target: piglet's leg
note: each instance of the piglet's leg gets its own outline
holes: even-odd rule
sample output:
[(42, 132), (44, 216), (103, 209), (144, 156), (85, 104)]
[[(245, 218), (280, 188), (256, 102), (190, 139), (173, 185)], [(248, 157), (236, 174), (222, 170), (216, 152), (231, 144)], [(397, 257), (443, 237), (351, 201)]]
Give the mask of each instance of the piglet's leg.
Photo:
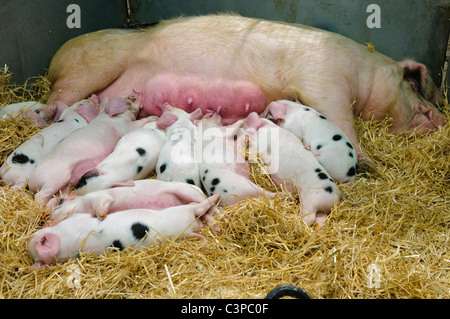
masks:
[(203, 245), (206, 245), (207, 244), (207, 240), (206, 239), (203, 235), (196, 233), (191, 233), (187, 236), (190, 238), (198, 238), (202, 240), (203, 241)]
[(42, 204), (42, 205), (46, 206), (46, 205), (51, 198), (56, 192), (57, 191), (51, 191), (50, 189), (44, 188), (35, 194), (35, 201)]
[(208, 213), (207, 213), (199, 218), (203, 221), (217, 233), (219, 234), (221, 230), (219, 225), (213, 225), (213, 220), (210, 214)]
[(105, 219), (107, 215), (109, 212), (110, 207), (114, 201), (114, 198), (108, 194), (101, 194), (103, 195), (90, 196), (93, 198), (88, 200), (92, 201), (91, 202), (92, 210), (97, 218), (101, 220)]
[(47, 214), (51, 214), (51, 211), (52, 213), (54, 207), (58, 204), (59, 200), (58, 198), (54, 197), (52, 197), (48, 202), (45, 207)]

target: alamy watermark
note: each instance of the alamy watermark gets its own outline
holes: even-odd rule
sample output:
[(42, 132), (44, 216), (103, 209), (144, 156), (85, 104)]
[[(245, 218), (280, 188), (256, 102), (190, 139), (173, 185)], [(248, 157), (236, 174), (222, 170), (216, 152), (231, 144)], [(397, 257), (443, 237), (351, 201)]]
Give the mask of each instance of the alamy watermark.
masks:
[(67, 273), (68, 271), (70, 275), (67, 277), (66, 282), (66, 283), (68, 287), (73, 289), (74, 288), (78, 289), (81, 288), (81, 282), (80, 284), (81, 274), (81, 269), (79, 266), (72, 264), (67, 267)]
[[(70, 13), (67, 18), (66, 24), (69, 29), (77, 28), (81, 28), (81, 7), (77, 4), (69, 4), (66, 9), (66, 13)], [(366, 9), (366, 13), (370, 13), (366, 20), (367, 27), (371, 29), (376, 28), (381, 28), (381, 9), (379, 5), (375, 4), (369, 4)]]
[(71, 14), (67, 17), (66, 22), (66, 24), (69, 29), (77, 28), (81, 28), (81, 9), (79, 5), (75, 4), (69, 4), (66, 9), (66, 12)]
[[(197, 127), (196, 131), (185, 128), (178, 128), (168, 137), (167, 144), (172, 145), (170, 152), (170, 160), (175, 163), (194, 164), (204, 163), (209, 164), (220, 164), (224, 163), (234, 165), (246, 163), (245, 156), (246, 151), (252, 151), (256, 153), (264, 154), (265, 160), (265, 164), (269, 172), (274, 173), (278, 171), (279, 163), (280, 146), (279, 131), (279, 127), (268, 128), (253, 134), (235, 134), (235, 128), (230, 127), (212, 128), (205, 128)], [(249, 158), (249, 162), (255, 161), (253, 158)]]
[(381, 28), (381, 9), (379, 5), (375, 4), (371, 4), (367, 7), (366, 12), (371, 14), (367, 17), (366, 22), (367, 27), (371, 29), (376, 28)]
[(374, 262), (368, 266), (367, 270), (368, 274), (366, 281), (369, 288), (375, 288), (377, 289), (381, 287), (381, 273), (380, 269), (377, 264), (377, 261)]

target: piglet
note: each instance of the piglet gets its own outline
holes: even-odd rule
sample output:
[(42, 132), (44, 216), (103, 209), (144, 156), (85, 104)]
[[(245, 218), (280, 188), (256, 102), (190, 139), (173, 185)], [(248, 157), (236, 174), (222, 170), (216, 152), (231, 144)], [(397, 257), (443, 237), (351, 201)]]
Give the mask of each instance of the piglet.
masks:
[(249, 179), (249, 165), (241, 154), (236, 145), (235, 136), (237, 136), (243, 124), (243, 120), (238, 121), (234, 124), (229, 126), (221, 127), (221, 117), (216, 113), (205, 116), (198, 124), (199, 130), (202, 134), (202, 148), (203, 146), (202, 158), (199, 162), (199, 172), (202, 184), (204, 188), (209, 195), (220, 194), (222, 199), (221, 203), (225, 206), (231, 205), (243, 199), (250, 197), (257, 197), (265, 194), (266, 195), (273, 198), (275, 194), (264, 190)]
[(202, 111), (199, 109), (190, 114), (167, 103), (164, 107), (163, 112), (160, 118), (157, 122), (158, 127), (166, 130), (166, 138), (158, 159), (156, 169), (157, 179), (165, 181), (183, 181), (201, 187), (198, 168), (198, 163), (195, 157), (198, 152), (197, 134), (196, 127), (192, 121), (202, 118)]
[(14, 151), (8, 157), (5, 162), (0, 168), (0, 175), (4, 183), (15, 188), (24, 188), (34, 170), (55, 147), (61, 141), (67, 136), (73, 132), (85, 126), (97, 116), (99, 112), (99, 108), (94, 103), (89, 100), (83, 100), (70, 107), (62, 103), (57, 102), (58, 109), (63, 110), (62, 114), (58, 116), (59, 120), (46, 127), (23, 143)]
[(0, 119), (5, 119), (9, 117), (15, 117), (21, 115), (24, 117), (35, 120), (38, 126), (43, 127), (47, 126), (47, 123), (54, 119), (56, 112), (57, 114), (58, 107), (56, 103), (48, 106), (42, 103), (34, 101), (27, 101), (18, 103), (10, 104), (0, 108)]
[(288, 189), (299, 193), (301, 199), (302, 207), (303, 221), (308, 225), (315, 223), (323, 223), (324, 219), (323, 214), (331, 211), (332, 206), (340, 200), (341, 194), (333, 179), (329, 176), (324, 168), (317, 160), (313, 154), (306, 149), (300, 140), (286, 129), (281, 128), (269, 120), (262, 118), (256, 113), (252, 112), (245, 120), (246, 133), (250, 141), (249, 149), (258, 152), (266, 164), (271, 177), (279, 186), (286, 185)]
[(266, 117), (272, 120), (281, 127), (286, 129), (299, 138), (311, 151), (315, 155), (317, 159), (335, 181), (341, 183), (348, 183), (354, 179), (356, 175), (357, 163), (357, 158), (355, 150), (347, 137), (342, 130), (321, 114), (313, 109), (299, 103), (287, 100), (282, 100), (270, 103), (266, 111)]
[(115, 184), (126, 182), (130, 180), (138, 180), (146, 177), (155, 170), (158, 157), (165, 140), (165, 131), (156, 127), (157, 116), (147, 118), (150, 122), (144, 125), (144, 127), (136, 129), (124, 135), (118, 142), (113, 152), (109, 155), (93, 169), (83, 175), (77, 185), (76, 193), (80, 195), (99, 190), (106, 189)]
[(84, 127), (76, 131), (69, 135), (54, 148), (50, 153), (35, 169), (29, 181), (29, 189), (36, 192), (35, 200), (40, 201), (45, 205), (55, 193), (59, 191), (68, 184), (73, 186), (77, 184), (82, 175), (94, 167), (112, 152), (119, 139), (128, 132), (132, 130), (143, 126), (147, 121), (146, 119), (135, 121), (139, 106), (124, 98), (114, 98), (107, 101), (103, 101), (104, 107), (97, 117)]
[(109, 248), (116, 248), (120, 250), (130, 247), (148, 246), (160, 239), (173, 240), (198, 237), (206, 241), (198, 232), (203, 226), (201, 219), (218, 200), (220, 195), (215, 195), (204, 200), (200, 203), (171, 207), (159, 211), (147, 209), (134, 209), (117, 212), (109, 215), (102, 221), (88, 214), (75, 214), (53, 226), (40, 229), (31, 239), (28, 246), (29, 253), (34, 262), (34, 267), (39, 268), (46, 264), (50, 264), (77, 257), (80, 252), (87, 253), (102, 254)]
[(80, 196), (76, 192), (64, 198), (61, 204), (55, 207), (50, 218), (51, 221), (58, 221), (72, 214), (85, 213), (101, 219), (105, 218), (107, 214), (114, 213), (122, 210), (144, 208), (156, 210), (161, 210), (169, 207), (186, 204), (193, 202), (201, 202), (206, 198), (201, 189), (193, 185), (182, 182), (167, 182), (154, 179), (144, 179), (121, 184), (112, 188), (96, 191)]

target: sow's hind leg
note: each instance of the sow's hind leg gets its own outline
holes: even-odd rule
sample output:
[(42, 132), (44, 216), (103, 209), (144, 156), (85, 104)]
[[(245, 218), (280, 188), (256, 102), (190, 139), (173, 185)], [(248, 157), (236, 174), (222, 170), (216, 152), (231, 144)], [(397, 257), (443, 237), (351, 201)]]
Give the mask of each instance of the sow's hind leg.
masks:
[(70, 105), (89, 96), (94, 93), (103, 89), (112, 83), (121, 73), (126, 68), (133, 57), (131, 50), (136, 47), (128, 44), (140, 33), (131, 31), (107, 29), (79, 36), (66, 42), (56, 53), (52, 59), (49, 68), (49, 78), (52, 84), (52, 91), (47, 101), (48, 106), (59, 101)]

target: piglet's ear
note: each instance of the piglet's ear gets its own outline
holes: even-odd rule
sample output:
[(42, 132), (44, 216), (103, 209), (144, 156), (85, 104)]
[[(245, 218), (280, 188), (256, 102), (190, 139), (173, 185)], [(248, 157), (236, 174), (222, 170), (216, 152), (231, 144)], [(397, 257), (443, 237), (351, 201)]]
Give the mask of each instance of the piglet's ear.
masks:
[(99, 107), (95, 105), (88, 101), (89, 102), (84, 103), (76, 108), (75, 112), (81, 116), (89, 123), (98, 115), (100, 111)]
[(417, 92), (423, 95), (427, 84), (427, 70), (426, 66), (420, 63), (410, 60), (406, 60), (399, 63), (403, 68), (403, 79), (409, 82), (412, 88)]
[(279, 102), (273, 102), (269, 104), (268, 108), (273, 119), (278, 120), (284, 120), (285, 118), (286, 108), (287, 108), (286, 104)]
[(58, 101), (57, 100), (56, 105), (50, 107), (54, 107), (55, 111), (55, 113), (54, 120), (56, 121), (60, 119), (61, 115), (64, 111), (64, 110), (68, 108), (68, 104), (67, 106), (65, 103)]
[(165, 114), (164, 112), (156, 123), (156, 126), (160, 129), (164, 129), (170, 126), (178, 120), (178, 117), (175, 115), (171, 113), (167, 113), (167, 111)]
[(96, 94), (92, 94), (88, 99), (95, 104), (100, 104), (100, 99)]
[(251, 112), (247, 117), (244, 122), (248, 131), (252, 133), (255, 133), (263, 123), (261, 120), (261, 119), (257, 113), (255, 112)]
[(33, 111), (30, 110), (24, 113), (23, 112), (23, 116), (29, 119), (34, 119), (39, 127), (43, 127), (47, 126), (47, 124), (43, 119), (43, 118), (38, 115), (38, 114)]
[(203, 116), (203, 112), (199, 108), (197, 109), (191, 113), (190, 114), (190, 120), (192, 121), (201, 119)]
[(105, 112), (108, 114), (112, 117), (116, 115), (124, 113), (130, 107), (131, 103), (131, 102), (124, 100), (126, 99), (118, 98), (113, 98), (108, 101), (108, 102), (104, 107)]

